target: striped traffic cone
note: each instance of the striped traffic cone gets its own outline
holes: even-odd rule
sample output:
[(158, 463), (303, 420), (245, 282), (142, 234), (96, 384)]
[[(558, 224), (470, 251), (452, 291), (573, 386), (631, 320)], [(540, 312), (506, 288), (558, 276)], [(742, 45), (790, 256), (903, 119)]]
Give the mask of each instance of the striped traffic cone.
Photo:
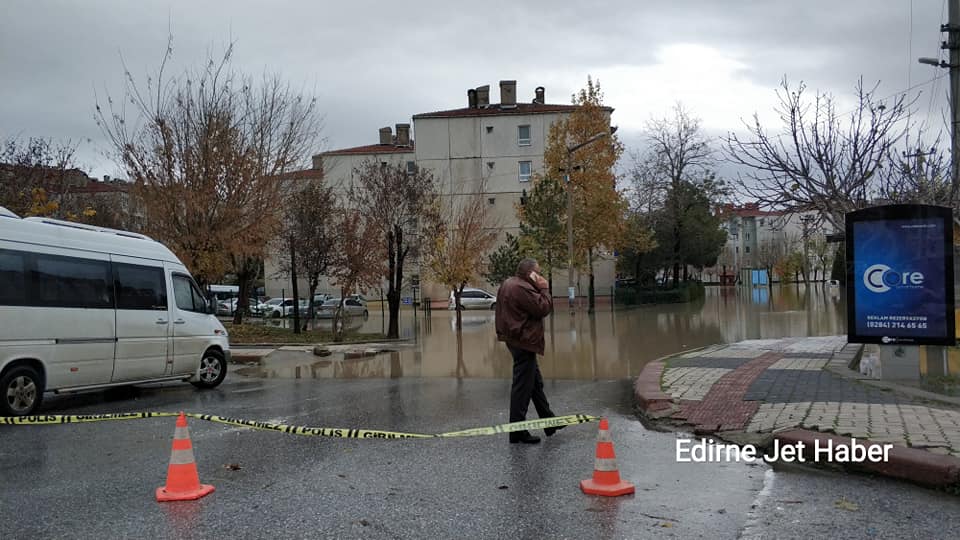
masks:
[(177, 420), (168, 472), (166, 485), (157, 489), (156, 494), (157, 501), (163, 502), (168, 501), (193, 500), (198, 499), (214, 491), (214, 486), (200, 484), (185, 415), (181, 412)]
[(608, 422), (606, 418), (601, 418), (597, 441), (595, 467), (592, 479), (581, 480), (580, 487), (584, 493), (605, 496), (617, 496), (635, 493), (635, 488), (633, 484), (621, 480), (617, 465), (612, 439), (609, 433)]

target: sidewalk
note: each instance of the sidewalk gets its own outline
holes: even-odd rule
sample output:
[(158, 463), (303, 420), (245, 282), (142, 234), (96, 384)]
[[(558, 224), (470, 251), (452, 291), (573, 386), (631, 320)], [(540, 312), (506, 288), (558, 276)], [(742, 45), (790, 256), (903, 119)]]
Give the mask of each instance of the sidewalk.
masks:
[[(890, 462), (898, 461), (898, 470), (889, 471), (890, 467), (872, 468), (876, 472), (938, 486), (954, 485), (960, 482), (960, 408), (952, 404), (922, 400), (908, 393), (910, 389), (883, 388), (857, 381), (863, 377), (846, 367), (859, 349), (859, 345), (847, 345), (845, 336), (743, 341), (735, 344), (715, 346), (649, 364), (638, 378), (635, 389), (642, 413), (656, 422), (692, 429), (696, 434), (712, 434), (736, 442), (794, 441), (818, 438), (825, 441), (835, 435), (895, 445)], [(933, 481), (928, 478), (930, 466), (934, 468)]]

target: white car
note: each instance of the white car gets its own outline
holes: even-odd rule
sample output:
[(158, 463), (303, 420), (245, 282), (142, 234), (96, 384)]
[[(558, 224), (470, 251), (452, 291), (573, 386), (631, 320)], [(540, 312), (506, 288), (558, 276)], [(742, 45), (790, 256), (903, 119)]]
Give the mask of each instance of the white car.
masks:
[(0, 416), (31, 415), (41, 403), (44, 392), (62, 393), (152, 382), (184, 380), (209, 389), (222, 383), (231, 354), (226, 331), (215, 315), (215, 304), (208, 300), (180, 260), (162, 244), (140, 234), (39, 217), (21, 219), (7, 216), (0, 224)]
[[(460, 298), (462, 309), (495, 309), (496, 301), (496, 296), (482, 289), (470, 288), (464, 288)], [(455, 310), (455, 297), (453, 291), (451, 291), (448, 303), (448, 310)]]
[[(272, 318), (288, 317), (293, 315), (293, 310), (294, 300), (291, 298), (281, 299), (283, 298), (275, 298), (268, 301), (257, 306), (257, 310), (265, 317)], [(308, 304), (306, 299), (300, 299), (299, 303), (301, 315), (305, 315), (308, 311)]]

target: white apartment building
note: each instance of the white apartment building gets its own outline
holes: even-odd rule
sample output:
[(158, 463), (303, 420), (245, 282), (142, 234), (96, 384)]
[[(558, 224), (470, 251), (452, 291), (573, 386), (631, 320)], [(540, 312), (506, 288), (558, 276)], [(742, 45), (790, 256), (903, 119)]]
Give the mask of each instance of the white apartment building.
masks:
[[(720, 209), (723, 220), (721, 226), (727, 233), (727, 240), (715, 268), (705, 269), (705, 281), (729, 282), (739, 276), (741, 283), (748, 283), (751, 269), (763, 269), (768, 256), (767, 252), (783, 252), (804, 251), (805, 241), (810, 268), (815, 267), (817, 262), (809, 245), (826, 237), (818, 212), (791, 212), (762, 210), (758, 203), (747, 203), (742, 205), (726, 205)], [(775, 274), (769, 278), (778, 282), (782, 277)]]
[[(463, 108), (415, 114), (413, 120), (417, 142), (415, 154), (417, 166), (432, 171), (443, 195), (454, 197), (474, 194), (483, 182), (488, 202), (494, 209), (495, 220), (504, 239), (506, 233), (519, 234), (519, 224), (516, 209), (526, 190), (530, 189), (532, 175), (543, 172), (543, 155), (550, 127), (553, 123), (570, 115), (577, 106), (545, 103), (545, 87), (537, 87), (530, 102), (518, 102), (516, 81), (504, 80), (499, 83), (500, 103), (491, 103), (489, 85), (467, 90), (467, 106)], [(612, 259), (596, 261), (595, 287), (598, 295), (609, 295), (615, 278), (615, 265)], [(566, 271), (554, 275), (554, 294), (564, 296), (566, 289)], [(447, 293), (438, 286), (424, 283), (423, 296), (447, 298)], [(588, 278), (577, 275), (578, 295), (587, 295)], [(482, 282), (471, 285), (494, 291), (490, 283)], [(608, 115), (613, 112), (613, 108), (606, 108)]]
[[(397, 124), (395, 136), (389, 127), (380, 129), (378, 144), (329, 151), (313, 156), (313, 170), (322, 171), (325, 181), (344, 187), (349, 186), (356, 168), (365, 161), (372, 160), (428, 170), (432, 173), (442, 195), (452, 197), (475, 194), (479, 186), (485, 182), (484, 194), (494, 211), (495, 221), (503, 239), (506, 233), (519, 234), (519, 224), (516, 209), (526, 191), (530, 189), (532, 176), (543, 171), (544, 149), (551, 125), (576, 110), (576, 105), (546, 104), (544, 87), (537, 87), (530, 102), (518, 103), (516, 81), (500, 81), (500, 103), (490, 103), (490, 86), (482, 86), (468, 90), (466, 107), (417, 114), (413, 115), (413, 138), (408, 124)], [(595, 285), (598, 296), (610, 295), (615, 277), (615, 260), (598, 257), (595, 263)], [(265, 268), (266, 294), (271, 296), (290, 295), (290, 279), (278, 274), (276, 264), (268, 259)], [(445, 301), (449, 293), (442, 285), (431, 283), (423, 276), (419, 296)], [(555, 295), (566, 296), (566, 270), (554, 274)], [(588, 276), (575, 275), (579, 297), (587, 294)], [(405, 275), (416, 274), (420, 270), (416, 261), (407, 261)], [(468, 284), (495, 292), (495, 288), (481, 278), (480, 282)], [(324, 283), (317, 292), (335, 292), (329, 284)]]

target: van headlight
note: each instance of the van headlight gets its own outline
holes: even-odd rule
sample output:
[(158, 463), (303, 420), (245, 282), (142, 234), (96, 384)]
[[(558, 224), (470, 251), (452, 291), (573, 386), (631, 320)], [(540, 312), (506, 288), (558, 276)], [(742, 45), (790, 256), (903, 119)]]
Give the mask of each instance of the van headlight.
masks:
[(228, 332), (224, 329), (214, 329), (214, 334), (219, 336), (228, 337)]

